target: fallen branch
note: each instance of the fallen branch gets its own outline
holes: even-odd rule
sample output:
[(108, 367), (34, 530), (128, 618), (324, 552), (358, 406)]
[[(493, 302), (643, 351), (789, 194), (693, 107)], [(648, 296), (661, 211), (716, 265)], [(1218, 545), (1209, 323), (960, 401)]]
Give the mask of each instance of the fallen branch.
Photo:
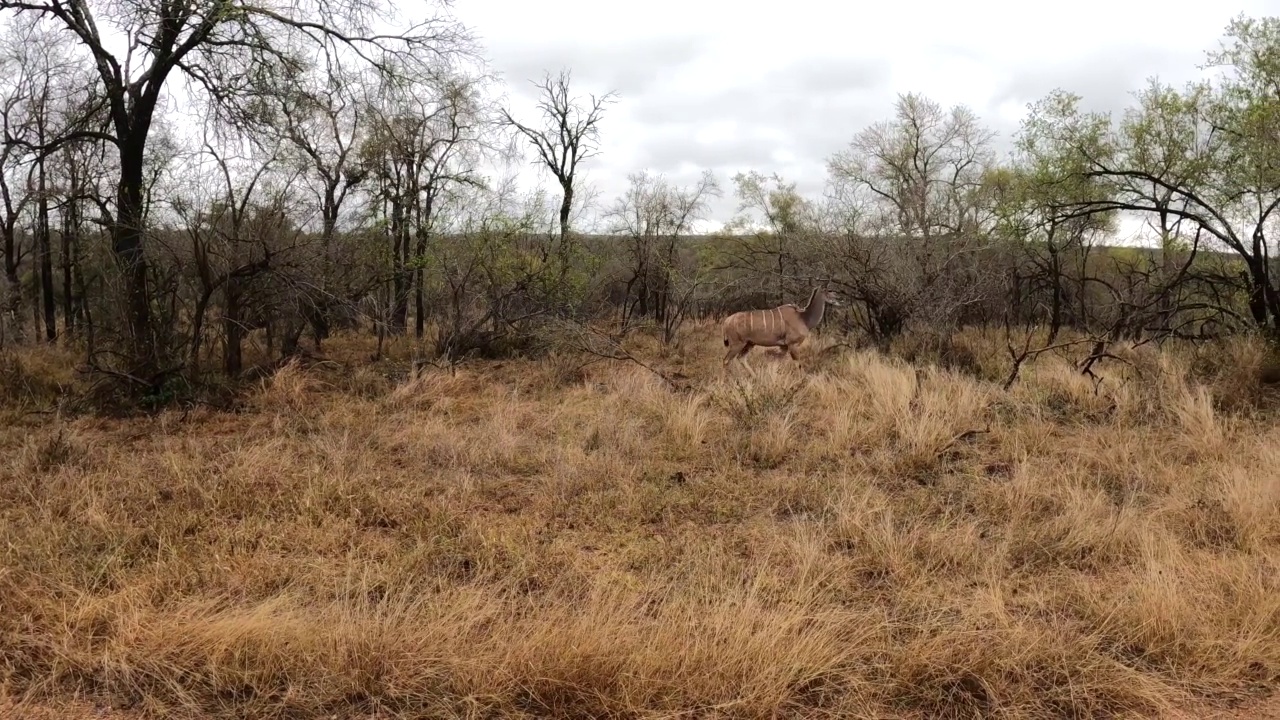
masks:
[(632, 363), (653, 374), (675, 391), (683, 388), (677, 380), (640, 359), (622, 347), (618, 341), (607, 334), (585, 324), (562, 319), (559, 323), (565, 331), (561, 337), (567, 340), (573, 335), (579, 342), (569, 342), (574, 349), (604, 360), (624, 361)]
[(154, 390), (166, 379), (182, 371), (186, 364), (182, 363), (153, 373), (150, 380), (142, 378), (127, 372), (109, 369), (101, 366), (96, 363), (90, 362), (84, 367), (78, 369), (79, 373), (90, 375), (97, 374), (113, 378)]
[(1035, 360), (1040, 354), (1078, 345), (1098, 342), (1094, 337), (1056, 343), (1033, 349), (1031, 347), (1033, 337), (1032, 333), (1028, 332), (1021, 350), (1017, 350), (1011, 341), (1012, 332), (1007, 315), (1005, 321), (1006, 345), (1013, 364), (1008, 377), (1003, 384), (1002, 389), (1007, 392), (1019, 378), (1021, 368), (1026, 362)]

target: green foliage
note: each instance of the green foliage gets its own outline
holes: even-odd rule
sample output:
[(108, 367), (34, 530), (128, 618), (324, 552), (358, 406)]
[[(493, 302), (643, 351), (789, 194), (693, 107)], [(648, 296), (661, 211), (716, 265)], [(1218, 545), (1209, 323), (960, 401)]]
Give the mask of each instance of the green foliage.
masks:
[(1002, 234), (1045, 242), (1062, 240), (1058, 235), (1059, 230), (1066, 230), (1067, 240), (1081, 241), (1085, 235), (1107, 233), (1115, 229), (1116, 213), (1106, 205), (1114, 190), (1104, 179), (1091, 175), (1088, 171), (1092, 162), (1107, 162), (1115, 150), (1108, 141), (1109, 118), (1103, 114), (1081, 112), (1079, 105), (1080, 96), (1056, 91), (1032, 106), (1015, 140), (1016, 153), (1011, 167), (1001, 169), (988, 180), (997, 182), (996, 207), (997, 226)]
[(813, 209), (809, 201), (797, 192), (795, 182), (786, 182), (777, 174), (767, 176), (755, 170), (745, 173), (737, 173), (734, 177), (735, 195), (739, 200), (738, 213), (726, 226), (727, 231), (737, 233), (755, 230), (760, 233), (776, 235), (791, 235), (800, 233), (810, 228)]
[(1140, 168), (1166, 185), (1173, 184), (1189, 187), (1202, 187), (1213, 182), (1213, 176), (1225, 167), (1221, 135), (1213, 132), (1207, 121), (1214, 101), (1212, 88), (1206, 83), (1191, 83), (1182, 92), (1153, 79), (1146, 89), (1138, 94), (1138, 107), (1128, 109), (1119, 125), (1116, 139), (1124, 167)]
[(1220, 166), (1237, 184), (1257, 190), (1275, 193), (1280, 187), (1280, 145), (1275, 141), (1280, 135), (1280, 54), (1280, 17), (1252, 19), (1241, 15), (1231, 21), (1226, 30), (1227, 40), (1219, 51), (1208, 53), (1208, 64), (1226, 71), (1206, 112), (1212, 125), (1219, 128), (1227, 162)]

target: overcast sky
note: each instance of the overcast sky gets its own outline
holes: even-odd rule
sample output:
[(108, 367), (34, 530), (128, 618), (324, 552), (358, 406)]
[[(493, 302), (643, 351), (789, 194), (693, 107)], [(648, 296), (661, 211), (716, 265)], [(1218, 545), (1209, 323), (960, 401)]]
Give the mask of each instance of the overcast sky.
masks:
[(824, 183), (826, 158), (845, 145), (860, 128), (889, 116), (897, 93), (919, 92), (945, 105), (967, 103), (1007, 143), (1028, 105), (1058, 86), (1081, 94), (1091, 109), (1121, 110), (1151, 75), (1177, 84), (1197, 76), (1206, 50), (1216, 48), (1230, 19), (1241, 12), (1253, 16), (1280, 14), (1280, 0), (1238, 0), (1232, 4), (1155, 2), (1151, 0), (1080, 0), (1067, 4), (979, 0), (972, 2), (840, 3), (799, 0), (759, 5), (691, 0), (606, 3), (589, 0), (458, 0), (455, 15), (479, 34), (493, 67), (503, 78), (514, 109), (530, 116), (537, 91), (528, 81), (564, 67), (573, 70), (574, 88), (582, 92), (620, 92), (602, 124), (602, 155), (589, 161), (589, 180), (606, 204), (625, 190), (627, 173), (643, 169), (662, 173), (680, 184), (693, 183), (705, 167), (716, 171), (727, 197), (715, 207), (714, 225), (727, 221), (734, 211), (730, 180), (735, 172), (754, 169), (796, 181), (803, 193), (820, 194)]

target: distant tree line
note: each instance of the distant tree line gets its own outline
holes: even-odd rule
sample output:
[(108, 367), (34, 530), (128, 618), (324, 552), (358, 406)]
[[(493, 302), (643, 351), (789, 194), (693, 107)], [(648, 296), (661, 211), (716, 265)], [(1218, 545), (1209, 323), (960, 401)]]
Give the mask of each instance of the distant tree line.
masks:
[[(738, 215), (717, 233), (693, 232), (725, 189), (711, 171), (687, 187), (644, 170), (588, 224), (580, 169), (595, 156), (614, 94), (577, 95), (568, 71), (542, 77), (537, 111), (526, 117), (499, 103), (470, 32), (443, 13), (395, 34), (375, 29), (390, 22), (376, 0), (177, 4), (162, 0), (123, 0), (105, 14), (79, 0), (0, 0), (0, 117), (5, 139), (0, 154), (0, 349), (28, 342), (60, 342), (81, 351), (86, 367), (135, 394), (156, 394), (170, 382), (244, 373), (246, 343), (259, 341), (272, 359), (320, 348), (336, 329), (365, 328), (382, 339), (411, 334), (440, 359), (536, 351), (569, 322), (614, 337), (647, 327), (674, 344), (686, 319), (801, 299), (816, 282), (827, 282), (851, 301), (844, 328), (881, 345), (910, 330), (944, 337), (962, 326), (1047, 329), (1051, 345), (1067, 330), (1103, 344), (1123, 339), (1211, 338), (1244, 331), (1280, 335), (1280, 282), (1270, 248), (1280, 200), (1280, 18), (1236, 18), (1208, 62), (1222, 71), (1216, 79), (1176, 88), (1152, 80), (1120, 117), (1082, 111), (1080, 97), (1060, 90), (1033, 104), (1008, 157), (997, 156), (992, 133), (973, 112), (913, 94), (899, 96), (891, 117), (853, 133), (848, 146), (828, 159), (828, 187), (820, 197), (805, 197), (786, 179), (750, 171), (730, 179)], [(486, 175), (485, 166), (513, 170), (533, 160), (555, 190), (521, 191), (507, 175)], [(1114, 239), (1120, 219), (1141, 220), (1150, 243), (1122, 248)], [(190, 97), (192, 119), (169, 109)]]

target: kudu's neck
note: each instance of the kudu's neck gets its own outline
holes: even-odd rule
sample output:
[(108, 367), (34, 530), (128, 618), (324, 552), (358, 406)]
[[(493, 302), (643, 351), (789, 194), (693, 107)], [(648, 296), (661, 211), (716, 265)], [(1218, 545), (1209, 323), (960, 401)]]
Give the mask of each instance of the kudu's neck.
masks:
[(825, 310), (825, 295), (821, 293), (816, 287), (811, 294), (809, 301), (801, 314), (804, 322), (807, 327), (811, 329), (815, 327), (822, 321)]

